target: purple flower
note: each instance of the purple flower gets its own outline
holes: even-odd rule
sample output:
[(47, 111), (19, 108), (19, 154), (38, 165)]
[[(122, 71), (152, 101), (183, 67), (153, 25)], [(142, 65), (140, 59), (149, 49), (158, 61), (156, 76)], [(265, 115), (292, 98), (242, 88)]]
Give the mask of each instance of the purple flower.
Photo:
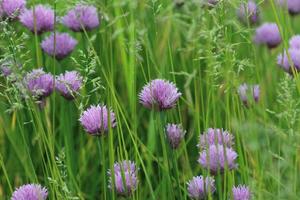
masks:
[(240, 97), (240, 98), (245, 105), (248, 106), (251, 101), (249, 98), (253, 98), (255, 102), (257, 102), (259, 101), (260, 93), (260, 86), (258, 85), (248, 85), (245, 83), (243, 84), (241, 84), (238, 89), (238, 93)]
[(292, 15), (296, 15), (300, 13), (300, 1), (298, 0), (279, 0), (278, 3), (282, 6), (288, 9), (288, 10), (291, 16)]
[(299, 69), (300, 71), (300, 49), (289, 49), (288, 51), (290, 58), (289, 60), (289, 58), (286, 49), (284, 53), (279, 55), (277, 58), (277, 64), (283, 69), (287, 72), (291, 74), (293, 74), (293, 72), (292, 67), (296, 67), (294, 69), (298, 71)]
[(238, 10), (238, 16), (241, 22), (245, 23), (246, 25), (249, 21), (250, 24), (256, 24), (258, 22), (259, 18), (259, 12), (256, 3), (250, 0), (248, 3), (242, 3), (239, 9)]
[(70, 100), (74, 99), (82, 84), (82, 77), (78, 72), (74, 71), (68, 71), (64, 73), (66, 74), (62, 74), (56, 77), (56, 88), (60, 93), (63, 96), (67, 99)]
[(293, 36), (289, 41), (289, 45), (291, 49), (300, 49), (300, 35), (295, 35), (297, 36)]
[(237, 153), (231, 148), (226, 147), (222, 145), (210, 145), (207, 149), (203, 150), (200, 154), (198, 161), (202, 167), (207, 169), (210, 170), (212, 174), (216, 174), (218, 171), (223, 172), (225, 169), (232, 170), (237, 168), (237, 163), (236, 165), (235, 161), (237, 157)]
[(11, 67), (12, 63), (7, 61), (8, 62), (3, 62), (1, 65), (0, 70), (1, 68), (1, 74), (2, 72), (3, 76), (7, 77), (11, 75), (12, 74), (12, 70)]
[(53, 56), (58, 60), (61, 60), (68, 56), (74, 49), (77, 44), (77, 41), (67, 33), (55, 33), (57, 34), (52, 33), (51, 35), (42, 41), (41, 46), (42, 48), (48, 55)]
[(17, 17), (18, 14), (25, 8), (26, 0), (2, 0), (2, 8), (4, 12), (4, 14), (8, 17), (13, 18)]
[(273, 23), (266, 23), (256, 29), (256, 34), (254, 40), (257, 44), (266, 44), (270, 49), (273, 48), (277, 47), (281, 42), (281, 37), (277, 24)]
[(37, 184), (26, 184), (28, 185), (24, 185), (16, 189), (12, 195), (12, 196), (11, 200), (46, 200), (48, 195), (47, 189)]
[(157, 79), (153, 80), (145, 86), (143, 88), (139, 95), (140, 103), (144, 105), (145, 107), (150, 109), (153, 108), (157, 109), (160, 111), (170, 109), (174, 107), (175, 107), (176, 103), (181, 95), (181, 94), (173, 83), (160, 79)]
[(186, 132), (182, 127), (181, 125), (173, 124), (168, 124), (166, 127), (166, 132), (167, 138), (170, 144), (173, 149), (177, 149), (180, 143), (184, 137), (184, 136)]
[(53, 76), (50, 74), (43, 71), (43, 69), (35, 69), (28, 73), (27, 74), (25, 78), (25, 84), (26, 84), (28, 89), (33, 96), (39, 100), (40, 100), (48, 96), (53, 92), (54, 80)]
[(99, 20), (97, 11), (96, 7), (92, 6), (84, 5), (77, 5), (77, 6), (69, 11), (62, 19), (62, 23), (69, 28), (75, 32), (79, 32), (85, 30), (90, 30), (98, 27), (99, 25)]
[(21, 14), (19, 18), (20, 18), (20, 22), (32, 32), (34, 33), (36, 28), (37, 35), (38, 34), (42, 34), (43, 32), (52, 31), (54, 28), (55, 15), (53, 10), (50, 8), (42, 5), (38, 5), (33, 9), (25, 9)]
[(215, 180), (211, 177), (207, 177), (205, 178), (202, 176), (195, 176), (197, 177), (193, 177), (187, 184), (188, 184), (188, 189), (187, 187), (188, 193), (188, 194), (192, 199), (196, 199), (198, 200), (202, 199), (206, 199), (209, 193), (212, 194), (216, 191), (215, 184), (214, 185)]
[(231, 147), (234, 143), (234, 139), (233, 135), (228, 132), (221, 129), (219, 129), (209, 128), (206, 133), (203, 133), (199, 138), (199, 144), (197, 145), (201, 150), (205, 149), (211, 145), (215, 145), (218, 144), (222, 145), (222, 144), (228, 147)]
[(114, 181), (113, 179), (111, 170), (108, 171), (109, 179), (109, 187), (110, 189), (115, 188), (116, 191), (118, 195), (125, 196), (129, 196), (134, 191), (137, 189), (138, 180), (137, 175), (138, 170), (136, 167), (135, 163), (129, 160), (125, 160), (121, 162), (119, 162), (114, 164)]
[(98, 105), (96, 106), (92, 106), (85, 111), (84, 111), (79, 120), (84, 128), (86, 132), (87, 132), (93, 135), (104, 135), (109, 129), (109, 122), (110, 120), (110, 125), (113, 129), (116, 125), (116, 121), (114, 112), (108, 109), (105, 105), (101, 106), (102, 105)]
[(251, 193), (249, 189), (249, 187), (242, 185), (238, 185), (240, 186), (234, 187), (232, 188), (233, 198), (233, 200), (250, 200), (251, 198)]

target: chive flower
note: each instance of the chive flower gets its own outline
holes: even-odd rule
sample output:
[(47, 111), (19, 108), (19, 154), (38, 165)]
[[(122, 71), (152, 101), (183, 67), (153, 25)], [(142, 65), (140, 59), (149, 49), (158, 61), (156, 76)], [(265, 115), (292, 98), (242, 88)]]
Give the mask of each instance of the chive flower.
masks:
[(42, 185), (34, 184), (27, 184), (18, 188), (13, 192), (11, 200), (46, 200), (48, 195), (47, 189), (46, 188), (41, 186)]
[(208, 148), (200, 152), (200, 155), (198, 161), (200, 165), (204, 168), (208, 170), (213, 174), (219, 173), (217, 171), (224, 172), (225, 169), (232, 170), (237, 168), (236, 160), (237, 156), (237, 153), (231, 148), (226, 147), (223, 145), (210, 145)]
[(205, 199), (206, 199), (209, 193), (212, 194), (216, 191), (214, 178), (210, 177), (196, 176), (194, 177), (188, 181), (187, 186), (188, 184), (187, 188), (188, 194), (190, 198), (198, 200)]
[(279, 5), (280, 5), (288, 10), (289, 14), (293, 16), (299, 14), (300, 12), (300, 1), (298, 0), (280, 0), (278, 1)]
[(58, 60), (61, 60), (65, 58), (72, 53), (72, 52), (77, 44), (77, 41), (67, 33), (56, 33), (55, 36), (53, 32), (51, 35), (42, 41), (41, 46), (44, 52), (46, 52), (49, 56), (53, 56), (54, 57)]
[(108, 132), (109, 128), (109, 124), (113, 129), (116, 125), (116, 121), (114, 112), (106, 107), (105, 105), (101, 105), (93, 106), (92, 104), (92, 106), (83, 112), (79, 120), (84, 128), (86, 132), (92, 135), (99, 136), (103, 135)]
[(267, 45), (270, 49), (277, 47), (281, 42), (282, 41), (278, 26), (274, 23), (264, 23), (264, 24), (257, 28), (254, 40), (257, 44), (263, 44)]
[(160, 79), (156, 79), (154, 80), (153, 80), (145, 86), (143, 88), (139, 95), (140, 103), (147, 108), (151, 109), (153, 108), (157, 110), (161, 111), (173, 108), (176, 104), (181, 94), (176, 87), (174, 83)]
[(52, 31), (54, 28), (55, 15), (53, 10), (49, 7), (40, 4), (31, 9), (25, 9), (20, 15), (20, 22), (33, 33), (36, 31), (38, 35), (48, 31)]
[[(113, 187), (118, 195), (126, 197), (131, 195), (137, 188), (138, 182), (138, 178), (137, 176), (138, 170), (135, 163), (129, 160), (125, 160), (121, 162), (116, 162), (114, 165), (114, 170), (112, 175), (112, 170), (108, 170), (109, 180), (109, 188), (113, 190)], [(114, 175), (114, 179), (113, 181), (113, 177)]]
[(169, 141), (170, 145), (173, 149), (177, 149), (179, 146), (182, 140), (183, 139), (186, 132), (187, 131), (183, 130), (182, 126), (177, 124), (167, 124), (166, 129), (166, 133), (168, 141)]
[(100, 23), (99, 20), (98, 13), (96, 7), (92, 6), (84, 5), (79, 4), (81, 5), (78, 5), (74, 8), (68, 11), (68, 12), (62, 19), (62, 23), (67, 27), (73, 31), (76, 32), (81, 32), (85, 30), (87, 31), (98, 27)]
[[(278, 55), (277, 59), (277, 63), (283, 70), (292, 75), (293, 73), (293, 67), (295, 71), (299, 71), (300, 69), (300, 49), (290, 49), (287, 51), (285, 50), (283, 54)], [(289, 53), (289, 57), (288, 55)]]
[(256, 3), (250, 0), (250, 1), (242, 3), (239, 8), (237, 14), (239, 19), (242, 23), (247, 24), (249, 22), (250, 25), (256, 24), (259, 20), (259, 11), (257, 6)]
[(199, 144), (197, 145), (200, 149), (201, 150), (205, 149), (211, 145), (217, 145), (215, 144), (223, 145), (231, 148), (234, 143), (234, 136), (227, 131), (222, 129), (213, 128), (209, 128), (206, 132), (200, 135), (199, 140)]
[(248, 106), (252, 100), (252, 99), (256, 102), (258, 102), (260, 97), (260, 86), (258, 85), (249, 85), (245, 83), (244, 83), (240, 85), (238, 89), (238, 93), (242, 102), (244, 103), (244, 105)]
[(82, 77), (78, 72), (74, 71), (68, 71), (63, 74), (60, 74), (60, 75), (56, 77), (56, 90), (64, 97), (69, 100), (73, 100), (81, 87), (83, 78)]
[(26, 4), (26, 0), (2, 0), (2, 8), (5, 16), (6, 16), (13, 19), (16, 18), (25, 7)]
[(238, 185), (236, 188), (235, 186), (232, 188), (233, 200), (250, 200), (251, 198), (251, 193), (249, 187), (248, 187), (244, 185)]
[(289, 45), (291, 49), (299, 49), (300, 51), (300, 35), (296, 35), (292, 37), (289, 41)]
[(50, 96), (53, 91), (54, 81), (53, 75), (49, 73), (44, 72), (43, 69), (35, 69), (26, 74), (25, 80), (24, 80), (28, 90), (33, 96), (35, 98), (38, 100), (44, 99), (46, 97)]

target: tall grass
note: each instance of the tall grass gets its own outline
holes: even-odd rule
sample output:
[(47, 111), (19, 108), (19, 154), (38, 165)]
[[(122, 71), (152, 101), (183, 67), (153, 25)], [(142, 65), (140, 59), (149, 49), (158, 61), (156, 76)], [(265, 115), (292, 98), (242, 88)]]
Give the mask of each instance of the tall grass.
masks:
[[(102, 17), (101, 27), (90, 32), (70, 33), (80, 42), (71, 56), (59, 62), (40, 51), (39, 41), (46, 36), (39, 37), (29, 32), (16, 21), (1, 21), (0, 59), (12, 58), (17, 63), (22, 64), (22, 68), (15, 67), (21, 79), (26, 71), (42, 66), (49, 72), (56, 74), (69, 70), (78, 70), (84, 77), (84, 85), (79, 96), (73, 101), (68, 101), (56, 94), (47, 99), (45, 108), (40, 109), (31, 98), (21, 98), (19, 90), (11, 80), (1, 77), (0, 126), (0, 199), (10, 199), (12, 193), (15, 188), (26, 183), (40, 183), (48, 188), (50, 199), (121, 199), (114, 190), (109, 190), (107, 171), (113, 167), (114, 162), (126, 159), (134, 160), (139, 167), (139, 182), (137, 190), (129, 199), (189, 199), (186, 189), (186, 181), (197, 175), (208, 175), (209, 171), (201, 168), (197, 161), (199, 154), (197, 146), (199, 135), (210, 127), (228, 129), (235, 137), (234, 147), (238, 154), (238, 169), (234, 171), (225, 170), (224, 174), (216, 174), (216, 194), (209, 195), (209, 199), (230, 199), (232, 185), (245, 184), (250, 186), (254, 199), (300, 199), (299, 185), (299, 138), (299, 77), (291, 78), (276, 66), (276, 57), (287, 46), (289, 37), (300, 32), (299, 17), (291, 17), (272, 0), (259, 2), (262, 21), (271, 21), (278, 24), (283, 38), (283, 44), (273, 51), (252, 43), (254, 28), (240, 24), (236, 17), (236, 9), (240, 1), (222, 1), (213, 9), (202, 8), (198, 1), (186, 1), (182, 7), (176, 7), (173, 0), (105, 0), (101, 1), (89, 0), (90, 3), (98, 7)], [(174, 82), (183, 94), (176, 109), (160, 113), (146, 109), (139, 104), (138, 93), (146, 83), (155, 78), (163, 78)], [(105, 137), (93, 137), (85, 133), (78, 121), (81, 112), (92, 104), (106, 104), (114, 110), (117, 120), (117, 128), (111, 129)], [(238, 96), (237, 88), (242, 82), (259, 83), (262, 89), (260, 103), (245, 108)], [(181, 123), (187, 131), (185, 139), (178, 150), (172, 150), (165, 139), (165, 127), (166, 123)], [(38, 3), (47, 3), (53, 6), (58, 16), (64, 14), (68, 6), (75, 5), (77, 1), (56, 1), (36, 0), (27, 2), (31, 5)], [(56, 31), (70, 31), (61, 25), (56, 23)]]

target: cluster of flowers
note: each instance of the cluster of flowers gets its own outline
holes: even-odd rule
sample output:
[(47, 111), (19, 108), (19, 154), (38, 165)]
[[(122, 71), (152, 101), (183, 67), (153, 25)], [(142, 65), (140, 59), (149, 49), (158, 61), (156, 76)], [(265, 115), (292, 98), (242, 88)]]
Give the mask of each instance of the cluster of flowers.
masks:
[[(232, 170), (236, 169), (238, 165), (236, 163), (237, 154), (232, 147), (234, 143), (234, 137), (229, 132), (218, 129), (209, 128), (207, 132), (200, 135), (199, 144), (197, 145), (200, 150), (200, 155), (198, 161), (201, 166), (208, 171), (213, 175), (220, 173), (222, 173), (226, 170)], [(215, 182), (213, 177), (196, 176), (191, 179), (188, 183), (188, 192), (190, 197), (194, 199), (205, 199), (208, 194), (213, 194), (216, 190), (214, 183)], [(243, 185), (240, 185), (232, 188), (232, 194), (234, 200), (241, 200), (239, 199), (248, 200), (251, 198), (251, 194), (249, 188)]]
[[(238, 154), (232, 149), (233, 141), (233, 136), (226, 131), (218, 129), (209, 129), (205, 134), (201, 135), (199, 143), (200, 155), (198, 161), (201, 166), (209, 171), (213, 175), (224, 172), (226, 170), (233, 170), (237, 168), (236, 159)], [(42, 69), (35, 69), (28, 73), (24, 79), (26, 85), (31, 94), (37, 99), (42, 101), (52, 93), (55, 87), (66, 99), (74, 99), (82, 84), (82, 78), (78, 72), (74, 71), (66, 72), (55, 77), (49, 73), (44, 72)], [(6, 17), (13, 19), (17, 19), (32, 32), (37, 34), (41, 34), (48, 31), (53, 31), (55, 23), (55, 13), (51, 8), (43, 5), (38, 5), (29, 10), (25, 8), (25, 0), (3, 0), (0, 7), (0, 12)], [(160, 79), (155, 79), (145, 85), (139, 95), (140, 103), (147, 108), (162, 111), (174, 108), (181, 95), (174, 83)], [(112, 109), (103, 104), (99, 105), (92, 105), (81, 114), (79, 120), (85, 131), (91, 135), (98, 136), (102, 136), (109, 132), (109, 130), (117, 126), (116, 117)], [(109, 182), (109, 188), (114, 188), (119, 195), (127, 196), (136, 190), (138, 182), (138, 169), (133, 161), (125, 160), (120, 162), (116, 162), (112, 170), (108, 170)], [(77, 5), (74, 9), (70, 10), (60, 21), (73, 31), (77, 32), (94, 29), (99, 25), (99, 21), (97, 11), (93, 6)], [(41, 46), (45, 52), (59, 60), (63, 59), (71, 53), (78, 42), (66, 33), (52, 33), (49, 37), (42, 41)], [(200, 199), (205, 198), (207, 194), (215, 192), (214, 180), (213, 177), (196, 176), (188, 182), (188, 193), (191, 198)], [(270, 48), (274, 48), (282, 41), (276, 24), (265, 24), (256, 30), (255, 42), (265, 44)], [(38, 185), (31, 185), (20, 186), (13, 194), (12, 200), (21, 199), (47, 199), (47, 190)], [(171, 147), (175, 149), (178, 148), (186, 132), (180, 124), (166, 124), (166, 135)], [(250, 1), (247, 4), (243, 4), (238, 11), (239, 18), (245, 23), (255, 24), (258, 20), (258, 13), (256, 4)], [(259, 85), (249, 86), (245, 84), (240, 86), (239, 91), (242, 100), (246, 105), (249, 102), (247, 92), (250, 86), (255, 101), (259, 100)], [(244, 186), (237, 186), (232, 189), (233, 196), (235, 200), (241, 199), (246, 200), (250, 199), (250, 191), (248, 187)], [(213, 0), (209, 4), (214, 5), (219, 1)]]
[[(60, 22), (71, 30), (75, 32), (81, 32), (91, 30), (98, 27), (100, 23), (97, 10), (94, 6), (80, 4), (76, 5), (73, 9), (69, 10), (66, 15), (56, 20), (56, 16), (53, 9), (51, 7), (41, 4), (33, 6), (33, 8), (27, 9), (25, 0), (3, 0), (0, 6), (0, 16), (6, 17), (6, 18), (14, 20), (18, 19), (22, 24), (32, 32), (39, 35), (46, 32), (50, 32), (54, 30), (55, 22), (58, 21)], [(67, 33), (63, 33), (55, 32), (49, 36), (44, 39), (41, 43), (41, 47), (45, 53), (56, 58), (57, 60), (61, 60), (71, 54), (78, 42), (71, 36)]]

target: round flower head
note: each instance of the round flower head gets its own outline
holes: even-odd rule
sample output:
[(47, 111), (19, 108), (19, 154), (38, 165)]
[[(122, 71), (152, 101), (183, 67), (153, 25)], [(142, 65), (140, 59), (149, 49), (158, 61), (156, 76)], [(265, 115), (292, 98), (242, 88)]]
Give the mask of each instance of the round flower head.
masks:
[(82, 84), (82, 78), (80, 74), (78, 72), (74, 71), (68, 71), (64, 73), (66, 74), (62, 74), (56, 77), (56, 88), (60, 93), (63, 96), (67, 99), (70, 100), (74, 99)]
[(188, 190), (188, 194), (190, 197), (190, 198), (199, 200), (202, 199), (206, 199), (209, 193), (212, 194), (215, 192), (215, 183), (214, 185), (215, 180), (211, 177), (207, 177), (205, 178), (202, 176), (195, 176), (197, 177), (193, 177), (187, 184), (188, 185), (187, 190)]
[(235, 161), (237, 157), (237, 153), (231, 148), (226, 147), (222, 145), (210, 145), (207, 149), (203, 150), (200, 154), (198, 161), (202, 167), (207, 169), (211, 171), (212, 174), (216, 174), (218, 171), (222, 172), (226, 169), (231, 170), (237, 168), (237, 163), (236, 165)]
[(277, 64), (283, 69), (287, 72), (291, 74), (293, 74), (293, 70), (292, 67), (296, 67), (295, 68), (296, 71), (300, 70), (300, 49), (289, 49), (288, 51), (290, 58), (290, 60), (286, 51), (282, 54), (280, 54), (277, 58)]
[(249, 189), (249, 187), (242, 185), (238, 185), (240, 186), (234, 187), (232, 188), (233, 198), (233, 200), (250, 200), (251, 198), (251, 193)]
[(54, 28), (54, 24), (55, 16), (54, 11), (50, 8), (42, 5), (38, 5), (33, 8), (35, 9), (27, 9), (23, 11), (20, 15), (20, 22), (27, 28), (32, 32), (34, 33), (36, 28), (36, 30), (37, 34), (42, 34), (43, 32), (52, 31)]
[(48, 195), (47, 189), (37, 184), (26, 184), (28, 185), (24, 185), (16, 189), (12, 195), (12, 196), (11, 200), (46, 200)]
[(293, 36), (289, 41), (289, 45), (291, 49), (300, 49), (300, 35), (295, 35), (297, 36)]
[(62, 23), (73, 31), (75, 32), (79, 32), (85, 30), (90, 30), (98, 27), (99, 25), (99, 20), (97, 11), (96, 7), (92, 6), (84, 5), (77, 5), (77, 6), (69, 11), (62, 19)]
[(2, 0), (2, 8), (5, 15), (10, 18), (14, 18), (17, 17), (20, 12), (25, 8), (26, 0)]
[(226, 131), (224, 131), (221, 129), (217, 129), (209, 128), (206, 133), (203, 133), (199, 138), (199, 143), (197, 146), (202, 150), (210, 146), (211, 145), (219, 144), (222, 145), (222, 144), (228, 147), (230, 147), (235, 143), (233, 142), (234, 138), (233, 135)]
[(160, 79), (157, 79), (153, 80), (145, 86), (143, 88), (139, 95), (140, 103), (144, 105), (146, 107), (150, 109), (153, 108), (157, 109), (160, 111), (169, 109), (173, 108), (181, 95), (181, 94), (173, 83)]
[(248, 85), (245, 83), (243, 84), (241, 84), (238, 89), (238, 93), (240, 97), (240, 98), (245, 105), (248, 106), (251, 101), (249, 98), (253, 98), (255, 102), (257, 102), (259, 101), (260, 93), (260, 86), (258, 85)]
[(41, 46), (44, 52), (45, 51), (48, 55), (52, 56), (56, 56), (54, 57), (58, 60), (61, 60), (68, 56), (74, 49), (77, 44), (77, 41), (67, 33), (57, 33), (55, 34), (56, 35), (52, 34), (48, 37), (42, 41)]
[(50, 74), (43, 71), (43, 69), (35, 69), (28, 73), (27, 74), (25, 78), (25, 84), (26, 84), (28, 89), (33, 96), (38, 99), (42, 99), (48, 96), (53, 92), (54, 80), (53, 76)]
[(83, 113), (79, 119), (86, 132), (87, 132), (93, 135), (102, 135), (109, 131), (109, 119), (110, 121), (110, 125), (113, 129), (116, 125), (116, 123), (115, 114), (105, 106), (98, 105), (96, 106), (92, 106), (85, 111)]
[(288, 9), (288, 10), (291, 16), (292, 15), (296, 15), (300, 13), (300, 1), (298, 0), (278, 0), (278, 3), (282, 6)]
[(114, 164), (114, 180), (113, 182), (112, 171), (110, 170), (108, 171), (109, 179), (109, 187), (110, 189), (114, 188), (119, 196), (129, 196), (131, 193), (137, 189), (138, 180), (137, 175), (138, 168), (137, 170), (135, 163), (129, 160), (125, 160), (121, 162), (119, 162)]
[(166, 130), (167, 138), (172, 148), (174, 149), (178, 148), (179, 145), (182, 140), (183, 139), (186, 132), (182, 127), (181, 125), (173, 124), (169, 124), (166, 126)]
[(249, 24), (256, 24), (258, 22), (259, 18), (259, 12), (256, 3), (252, 1), (247, 2), (249, 3), (242, 3), (239, 9), (238, 10), (238, 16), (241, 22), (245, 23), (246, 25), (249, 21)]
[(257, 44), (264, 44), (268, 46), (270, 48), (274, 48), (278, 46), (281, 42), (281, 36), (278, 27), (275, 23), (266, 23), (256, 29), (256, 34), (254, 40)]

